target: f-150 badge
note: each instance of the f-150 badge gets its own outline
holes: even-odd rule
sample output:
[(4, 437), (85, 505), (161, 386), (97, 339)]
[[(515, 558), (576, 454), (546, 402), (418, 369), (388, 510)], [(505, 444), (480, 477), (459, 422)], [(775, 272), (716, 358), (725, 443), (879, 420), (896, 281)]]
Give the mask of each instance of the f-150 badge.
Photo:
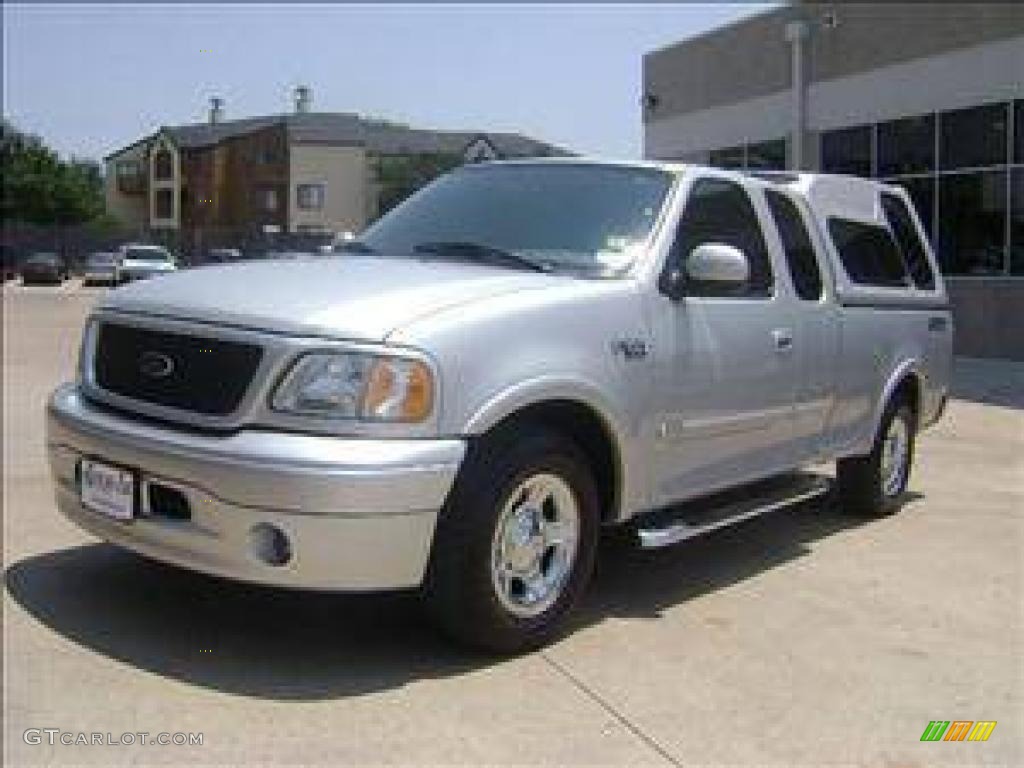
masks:
[(617, 355), (621, 354), (625, 360), (638, 360), (646, 358), (649, 352), (649, 348), (647, 343), (644, 339), (636, 338), (625, 338), (612, 341), (611, 345), (613, 353)]

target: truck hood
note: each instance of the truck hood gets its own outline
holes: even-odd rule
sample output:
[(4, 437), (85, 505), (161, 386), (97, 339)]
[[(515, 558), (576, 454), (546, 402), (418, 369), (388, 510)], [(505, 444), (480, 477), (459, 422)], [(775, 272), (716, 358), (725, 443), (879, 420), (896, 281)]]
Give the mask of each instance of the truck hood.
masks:
[(219, 323), (274, 332), (365, 341), (383, 341), (389, 333), (413, 321), (439, 311), (517, 291), (534, 290), (564, 283), (572, 278), (458, 263), (346, 255), (342, 257), (301, 260), (279, 260), (184, 270), (110, 291), (99, 306), (105, 309)]

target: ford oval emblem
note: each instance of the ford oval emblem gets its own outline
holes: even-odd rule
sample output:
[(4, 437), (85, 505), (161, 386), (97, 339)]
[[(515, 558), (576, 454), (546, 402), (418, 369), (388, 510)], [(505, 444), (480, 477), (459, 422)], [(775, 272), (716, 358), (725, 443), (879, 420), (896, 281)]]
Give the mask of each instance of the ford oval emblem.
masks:
[(157, 379), (164, 379), (171, 375), (175, 369), (175, 363), (173, 359), (167, 355), (156, 351), (146, 351), (139, 357), (139, 369), (142, 374), (150, 378)]

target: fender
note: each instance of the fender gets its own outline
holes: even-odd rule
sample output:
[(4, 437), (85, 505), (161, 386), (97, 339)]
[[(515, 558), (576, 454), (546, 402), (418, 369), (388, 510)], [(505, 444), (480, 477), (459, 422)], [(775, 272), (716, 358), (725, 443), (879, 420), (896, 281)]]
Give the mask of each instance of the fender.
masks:
[(886, 406), (899, 384), (909, 375), (913, 376), (918, 390), (919, 405), (922, 404), (923, 392), (923, 387), (922, 383), (923, 375), (920, 369), (920, 361), (916, 358), (908, 358), (901, 361), (890, 374), (883, 387), (878, 401), (876, 402), (869, 435), (869, 449), (878, 432), (883, 414)]
[(546, 375), (517, 383), (495, 394), (474, 411), (463, 427), (462, 433), (468, 435), (481, 435), (509, 416), (530, 406), (556, 400), (568, 401), (587, 407), (604, 425), (613, 443), (613, 451), (616, 456), (619, 503), (615, 518), (624, 519), (644, 505), (648, 486), (643, 472), (638, 469), (644, 465), (635, 461), (641, 446), (639, 437), (628, 426), (628, 420), (613, 404), (613, 400), (599, 387), (587, 380), (566, 375)]

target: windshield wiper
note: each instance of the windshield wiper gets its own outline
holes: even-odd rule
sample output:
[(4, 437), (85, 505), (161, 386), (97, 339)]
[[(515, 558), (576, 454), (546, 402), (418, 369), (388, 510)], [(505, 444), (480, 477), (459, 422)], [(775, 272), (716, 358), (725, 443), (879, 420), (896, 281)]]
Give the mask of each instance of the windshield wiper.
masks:
[(354, 240), (346, 240), (334, 246), (333, 250), (336, 252), (350, 252), (368, 254), (376, 253), (376, 250), (362, 241), (353, 239)]
[(550, 266), (537, 262), (515, 253), (483, 244), (466, 241), (439, 241), (420, 243), (413, 247), (414, 252), (419, 253), (453, 257), (472, 261), (509, 266), (532, 271), (546, 273), (551, 271)]

